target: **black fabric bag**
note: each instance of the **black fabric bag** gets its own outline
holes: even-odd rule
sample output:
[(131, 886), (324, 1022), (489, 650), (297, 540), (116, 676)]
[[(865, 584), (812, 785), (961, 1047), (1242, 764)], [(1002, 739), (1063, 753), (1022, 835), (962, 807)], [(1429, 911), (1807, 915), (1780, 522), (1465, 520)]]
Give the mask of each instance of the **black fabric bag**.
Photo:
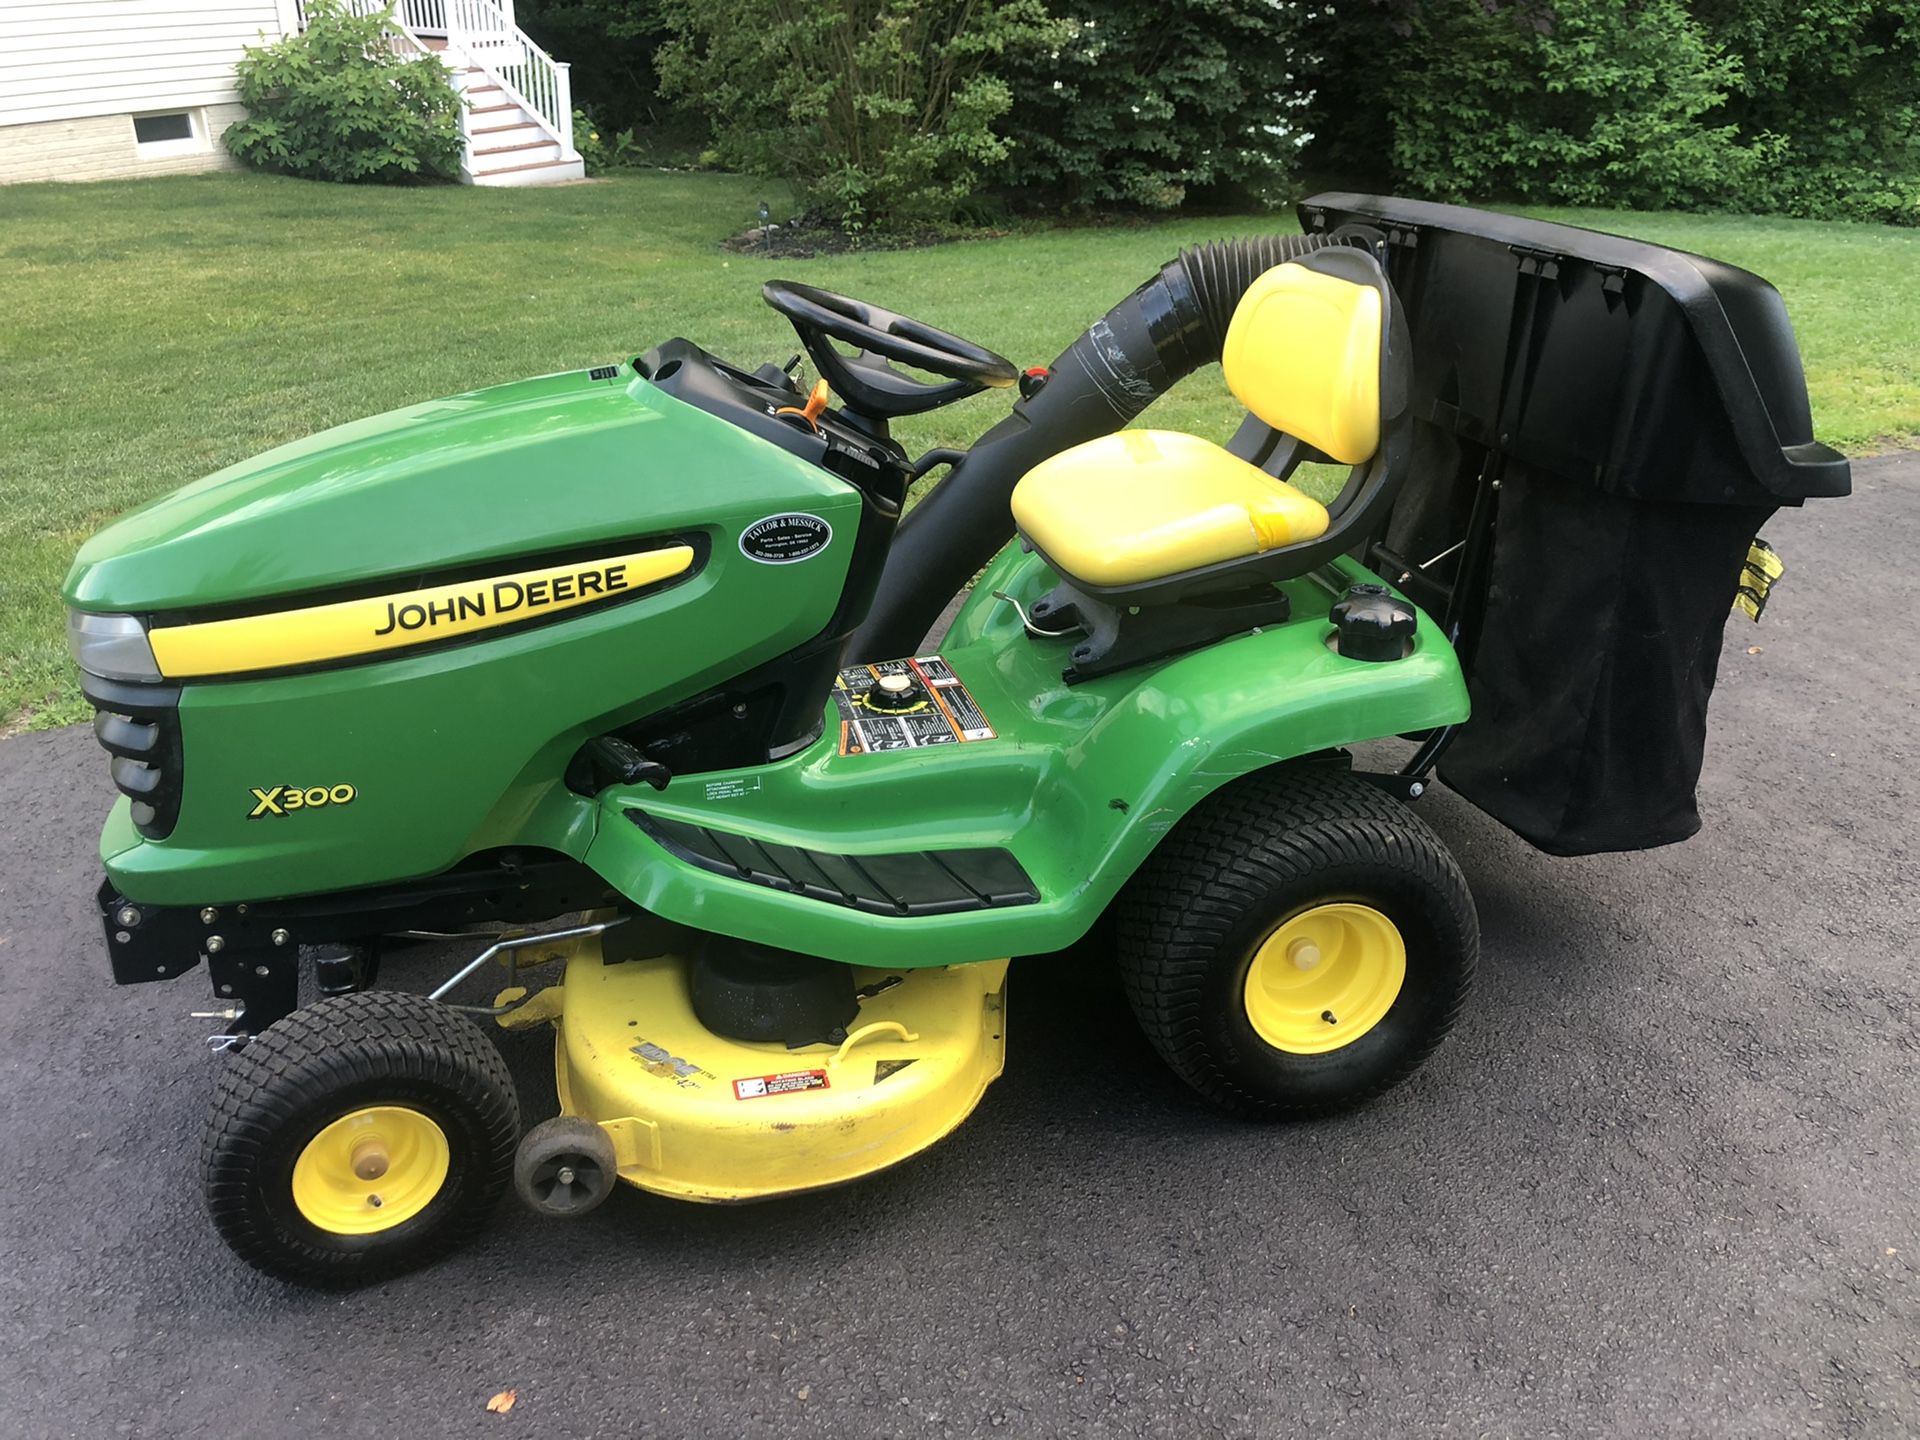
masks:
[(1561, 856), (1638, 849), (1684, 840), (1700, 827), (1695, 797), (1720, 649), (1752, 541), (1777, 507), (1849, 491), (1846, 459), (1814, 440), (1798, 350), (1779, 295), (1760, 278), (1718, 262), (1595, 232), (1452, 207), (1365, 196), (1321, 195), (1301, 204), (1303, 227), (1365, 239), (1382, 255), (1412, 330), (1416, 439), (1411, 474), (1369, 563), (1440, 621), (1457, 643), (1473, 707), (1444, 750), (1438, 773), (1451, 787), (1541, 849)]
[(1708, 707), (1725, 628), (1750, 543), (1772, 508), (1627, 500), (1515, 464), (1503, 476), (1498, 536), (1469, 685), (1474, 714), (1441, 762), (1441, 779), (1541, 849), (1563, 855), (1645, 848), (1687, 839), (1701, 826), (1694, 795), (1702, 764)]

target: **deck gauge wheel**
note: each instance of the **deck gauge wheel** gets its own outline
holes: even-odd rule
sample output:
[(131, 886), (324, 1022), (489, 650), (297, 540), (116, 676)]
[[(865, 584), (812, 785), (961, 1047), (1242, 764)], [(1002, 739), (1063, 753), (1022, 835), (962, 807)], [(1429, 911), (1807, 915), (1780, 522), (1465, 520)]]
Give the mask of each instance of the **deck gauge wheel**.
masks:
[(520, 1199), (536, 1213), (552, 1218), (575, 1219), (597, 1208), (612, 1193), (619, 1175), (614, 1145), (602, 1127), (582, 1117), (563, 1115), (545, 1121), (528, 1132), (515, 1154), (514, 1187)]

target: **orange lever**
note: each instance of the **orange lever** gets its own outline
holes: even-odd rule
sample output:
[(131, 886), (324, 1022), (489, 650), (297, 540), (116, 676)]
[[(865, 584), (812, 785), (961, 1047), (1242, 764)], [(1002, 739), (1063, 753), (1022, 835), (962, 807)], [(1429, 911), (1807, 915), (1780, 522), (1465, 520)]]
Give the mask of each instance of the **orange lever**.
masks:
[(774, 412), (778, 415), (796, 415), (802, 418), (814, 429), (818, 430), (818, 418), (826, 410), (831, 398), (828, 382), (824, 378), (817, 381), (803, 407), (781, 407)]

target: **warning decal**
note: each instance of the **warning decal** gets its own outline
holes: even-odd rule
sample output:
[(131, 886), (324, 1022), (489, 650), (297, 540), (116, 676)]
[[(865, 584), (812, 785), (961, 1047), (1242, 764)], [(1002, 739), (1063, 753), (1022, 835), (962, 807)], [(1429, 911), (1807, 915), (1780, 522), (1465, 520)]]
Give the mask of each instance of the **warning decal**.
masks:
[(841, 716), (840, 754), (850, 755), (997, 739), (997, 734), (969, 691), (941, 656), (928, 656), (849, 667), (837, 677), (834, 694)]
[(739, 1079), (732, 1082), (736, 1100), (743, 1100), (798, 1093), (829, 1087), (828, 1075), (824, 1070), (810, 1070)]

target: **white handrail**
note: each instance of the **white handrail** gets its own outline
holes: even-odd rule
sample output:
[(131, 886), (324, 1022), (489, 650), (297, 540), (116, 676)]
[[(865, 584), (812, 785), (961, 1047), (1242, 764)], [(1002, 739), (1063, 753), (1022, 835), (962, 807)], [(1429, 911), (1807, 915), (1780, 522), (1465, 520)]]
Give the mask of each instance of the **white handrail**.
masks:
[(444, 35), (446, 28), (446, 19), (442, 0), (399, 0), (398, 17), (405, 28), (416, 33)]
[(443, 9), (450, 51), (457, 48), (469, 64), (482, 72), (528, 113), (559, 147), (562, 160), (578, 159), (572, 136), (572, 111), (569, 67), (548, 55), (516, 26), (511, 11), (496, 0), (417, 0)]
[[(389, 22), (385, 33), (391, 49), (398, 55), (428, 55), (433, 52), (421, 40), (415, 26), (395, 14), (394, 0), (343, 0), (348, 13), (360, 16), (384, 16)], [(293, 13), (299, 29), (304, 32), (309, 22), (307, 0), (293, 0)], [(437, 5), (441, 0), (403, 0), (409, 13), (418, 5)]]
[[(448, 30), (445, 0), (344, 0), (351, 13), (363, 15), (392, 11), (398, 24), (416, 35), (445, 36)], [(305, 29), (307, 0), (294, 0), (295, 13), (301, 28)], [(500, 6), (510, 27), (514, 26), (514, 10), (510, 0)]]

